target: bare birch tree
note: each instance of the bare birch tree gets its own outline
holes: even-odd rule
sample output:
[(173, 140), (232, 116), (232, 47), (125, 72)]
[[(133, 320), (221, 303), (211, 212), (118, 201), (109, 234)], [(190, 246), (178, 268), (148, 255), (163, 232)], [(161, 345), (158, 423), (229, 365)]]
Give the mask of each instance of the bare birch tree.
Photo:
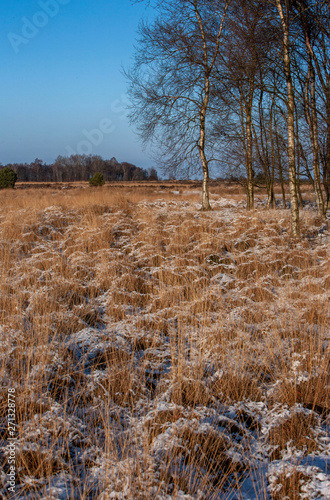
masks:
[(295, 0), (295, 8), (297, 13), (298, 25), (298, 32), (300, 39), (297, 36), (297, 44), (299, 48), (295, 53), (295, 77), (301, 88), (301, 95), (300, 100), (303, 106), (305, 119), (308, 126), (312, 153), (312, 165), (313, 175), (311, 175), (301, 139), (296, 133), (296, 139), (299, 150), (298, 158), (301, 156), (305, 164), (307, 175), (314, 188), (317, 207), (319, 215), (323, 216), (325, 213), (325, 206), (321, 183), (319, 143), (319, 121), (317, 108), (321, 101), (317, 102), (317, 81), (315, 67), (315, 63), (313, 59), (313, 48), (317, 39), (319, 30), (315, 17), (315, 4), (307, 0)]
[[(258, 113), (258, 101), (262, 100), (271, 65), (269, 62), (270, 54), (274, 53), (277, 41), (275, 37), (276, 33), (271, 18), (272, 10), (268, 4), (260, 0), (236, 0), (231, 9), (226, 22), (226, 31), (222, 45), (224, 49), (221, 54), (218, 70), (219, 86), (218, 85), (219, 108), (225, 106), (229, 110), (232, 117), (236, 115), (236, 119), (241, 129), (239, 136), (244, 154), (244, 159), (246, 174), (247, 209), (251, 211), (254, 207), (254, 193), (255, 175), (258, 162), (261, 158), (260, 149), (253, 136), (256, 128), (256, 120)], [(238, 134), (234, 134), (236, 142)], [(261, 131), (265, 130), (263, 124)], [(263, 166), (266, 167), (265, 161)]]
[[(325, 143), (322, 156), (323, 161), (323, 183), (326, 194), (326, 201), (324, 204), (324, 212), (330, 208), (330, 32), (329, 28), (330, 24), (330, 1), (320, 2), (316, 1), (312, 4), (306, 0), (304, 1), (299, 1), (300, 8), (303, 14), (305, 41), (307, 49), (313, 62), (310, 68), (310, 97), (311, 123), (314, 129), (313, 140), (315, 146), (318, 139), (317, 118), (317, 113), (321, 115), (325, 131)], [(316, 74), (318, 79), (320, 91), (322, 95), (324, 113), (316, 109), (315, 100), (315, 94)], [(321, 205), (320, 193), (316, 193)], [(311, 36), (311, 30), (315, 30), (314, 36)]]
[(295, 102), (294, 89), (293, 85), (291, 67), (290, 44), (290, 0), (276, 0), (276, 4), (282, 28), (283, 56), (283, 66), (286, 79), (287, 89), (287, 123), (288, 145), (289, 180), (290, 199), (291, 207), (291, 229), (293, 237), (299, 237), (300, 233), (299, 216), (299, 209), (297, 189), (297, 176), (296, 169), (295, 146), (295, 116), (294, 118)]
[(145, 143), (150, 142), (163, 150), (163, 170), (185, 166), (193, 166), (198, 157), (203, 175), (202, 196), (202, 210), (210, 210), (209, 191), (209, 167), (210, 159), (208, 155), (212, 148), (212, 142), (208, 133), (210, 123), (210, 102), (215, 84), (214, 73), (220, 50), (221, 37), (224, 29), (224, 23), (230, 0), (165, 0), (155, 4), (160, 16), (151, 24), (141, 24), (139, 32), (140, 36), (136, 50), (134, 64), (131, 70), (126, 73), (130, 83), (129, 94), (132, 103), (130, 117), (132, 122), (136, 124), (139, 133)]

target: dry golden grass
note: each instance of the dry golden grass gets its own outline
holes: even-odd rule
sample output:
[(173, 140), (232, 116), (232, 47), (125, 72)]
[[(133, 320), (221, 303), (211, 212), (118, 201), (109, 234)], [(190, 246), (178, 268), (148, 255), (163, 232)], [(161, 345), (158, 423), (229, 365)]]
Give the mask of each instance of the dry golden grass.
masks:
[(302, 472), (296, 469), (287, 473), (285, 472), (277, 478), (277, 491), (271, 494), (272, 500), (300, 500), (303, 486), (310, 481), (310, 477)]
[[(291, 241), (289, 233), (289, 212), (258, 209), (251, 215), (229, 203), (242, 200), (245, 194), (237, 186), (217, 185), (211, 188), (214, 212), (198, 212), (199, 194), (196, 184), (155, 184), (131, 186), (109, 185), (97, 190), (75, 185), (70, 189), (32, 188), (0, 192), (2, 210), (0, 222), (0, 306), (2, 354), (0, 361), (1, 392), (0, 439), (5, 446), (8, 435), (5, 427), (7, 387), (15, 387), (17, 396), (17, 423), (19, 442), (16, 460), (18, 484), (26, 498), (46, 498), (57, 476), (66, 476), (66, 488), (74, 490), (77, 498), (112, 498), (110, 493), (126, 491), (127, 499), (179, 498), (179, 490), (197, 499), (197, 491), (209, 491), (209, 499), (224, 498), (234, 488), (238, 498), (250, 465), (244, 459), (235, 461), (243, 446), (248, 456), (259, 439), (261, 445), (270, 446), (269, 461), (280, 460), (290, 441), (307, 455), (321, 450), (315, 428), (325, 429), (329, 412), (328, 342), (330, 270), (326, 239), (319, 237), (320, 228), (328, 239), (324, 221), (318, 219), (312, 210), (303, 213), (303, 240)], [(271, 498), (297, 498), (305, 477), (299, 470), (296, 475), (277, 477), (278, 492)], [(268, 427), (270, 414), (280, 407), (292, 411), (285, 419), (279, 417)], [(97, 489), (88, 482), (97, 468), (101, 478)], [(0, 454), (2, 471), (6, 471), (6, 455)], [(222, 196), (229, 201), (223, 209)], [(220, 422), (220, 415), (231, 415)]]
[(219, 400), (235, 402), (248, 400), (257, 401), (261, 401), (262, 393), (256, 380), (246, 374), (239, 375), (231, 372), (228, 372), (212, 384), (212, 394)]
[(279, 384), (274, 396), (274, 402), (279, 402), (293, 407), (296, 403), (301, 403), (306, 407), (324, 416), (330, 411), (330, 378), (326, 371), (320, 370), (319, 375), (311, 375), (307, 380), (296, 382), (294, 381), (288, 382), (284, 380)]
[(270, 430), (269, 437), (270, 444), (275, 447), (271, 457), (274, 460), (281, 458), (281, 452), (287, 448), (288, 444), (293, 446), (299, 450), (303, 450), (307, 454), (312, 451), (317, 451), (317, 443), (314, 438), (312, 429), (316, 422), (314, 415), (307, 415), (303, 413), (294, 413), (290, 418)]

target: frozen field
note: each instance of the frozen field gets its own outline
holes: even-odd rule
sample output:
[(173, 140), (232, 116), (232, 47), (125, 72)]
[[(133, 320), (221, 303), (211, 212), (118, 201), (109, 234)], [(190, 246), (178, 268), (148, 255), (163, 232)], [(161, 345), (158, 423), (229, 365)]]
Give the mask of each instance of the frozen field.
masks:
[[(41, 191), (1, 193), (0, 236), (1, 267), (0, 436), (0, 498), (31, 499), (167, 500), (260, 499), (330, 499), (329, 454), (329, 351), (330, 232), (327, 223), (317, 218), (315, 208), (309, 203), (301, 210), (302, 240), (290, 239), (290, 210), (265, 211), (264, 196), (260, 196), (255, 213), (246, 213), (244, 197), (212, 194), (212, 212), (200, 213), (199, 192), (181, 189), (163, 193), (155, 187), (151, 195), (135, 195), (123, 189), (114, 196), (108, 190)], [(16, 493), (8, 492), (8, 459), (7, 388), (16, 389)]]

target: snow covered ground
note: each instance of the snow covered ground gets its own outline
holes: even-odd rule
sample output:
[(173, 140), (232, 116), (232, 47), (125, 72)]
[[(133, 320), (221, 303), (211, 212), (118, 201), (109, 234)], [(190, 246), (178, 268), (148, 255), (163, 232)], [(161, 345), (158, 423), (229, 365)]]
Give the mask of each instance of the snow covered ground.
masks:
[[(1, 370), (0, 453), (2, 498), (131, 500), (140, 499), (330, 499), (329, 454), (329, 345), (330, 235), (328, 223), (319, 219), (310, 203), (302, 211), (302, 240), (291, 240), (289, 210), (266, 211), (261, 198), (254, 213), (246, 213), (244, 202), (222, 197), (212, 202), (213, 212), (201, 213), (198, 204), (173, 191), (173, 199), (132, 202), (123, 198), (122, 202), (69, 208), (55, 204), (44, 209), (14, 208), (0, 215), (1, 277)], [(8, 463), (7, 388), (15, 388), (17, 429), (15, 494), (8, 491)]]

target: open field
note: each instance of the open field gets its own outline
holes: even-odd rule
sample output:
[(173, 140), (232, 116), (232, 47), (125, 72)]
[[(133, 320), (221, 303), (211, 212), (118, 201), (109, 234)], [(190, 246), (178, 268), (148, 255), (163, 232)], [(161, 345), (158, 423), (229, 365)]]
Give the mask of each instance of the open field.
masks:
[[(301, 210), (302, 240), (290, 239), (290, 210), (265, 210), (265, 194), (256, 191), (257, 210), (246, 213), (244, 192), (235, 185), (218, 185), (211, 187), (212, 212), (200, 212), (200, 189), (196, 184), (158, 183), (143, 185), (106, 186), (98, 188), (56, 186), (1, 191), (0, 238), (1, 265), (0, 438), (0, 498), (42, 499), (155, 500), (313, 499), (330, 498), (329, 459), (330, 449), (329, 426), (330, 386), (329, 359), (330, 231), (327, 223), (317, 217), (308, 185), (302, 189), (306, 206)], [(16, 418), (15, 494), (8, 491), (9, 456), (8, 389), (14, 389)]]

